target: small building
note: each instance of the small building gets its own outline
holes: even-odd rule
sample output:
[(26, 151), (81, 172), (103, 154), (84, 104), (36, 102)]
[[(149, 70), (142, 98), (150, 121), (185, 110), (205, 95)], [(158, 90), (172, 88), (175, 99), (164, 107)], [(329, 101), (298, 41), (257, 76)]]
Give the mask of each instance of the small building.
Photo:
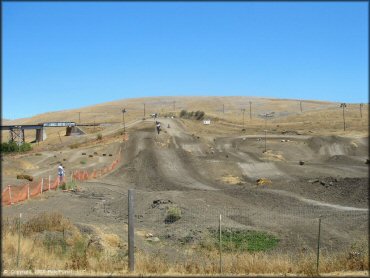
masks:
[(203, 120), (203, 124), (206, 125), (210, 125), (211, 121), (212, 120), (207, 119), (205, 120)]

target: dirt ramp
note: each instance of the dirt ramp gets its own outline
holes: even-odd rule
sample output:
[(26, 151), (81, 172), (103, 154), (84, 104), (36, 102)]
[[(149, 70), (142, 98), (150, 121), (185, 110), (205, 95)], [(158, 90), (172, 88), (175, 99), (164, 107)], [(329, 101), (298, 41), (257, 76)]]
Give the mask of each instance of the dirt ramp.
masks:
[(347, 138), (338, 136), (320, 136), (316, 137), (313, 137), (307, 140), (308, 145), (312, 150), (314, 152), (322, 156), (348, 155), (352, 156), (361, 155), (367, 152), (367, 147), (364, 143), (362, 139), (358, 140), (358, 139)]
[(277, 168), (275, 164), (270, 162), (262, 162), (258, 163), (254, 162), (256, 163), (238, 163), (238, 165), (241, 169), (242, 173), (246, 176), (246, 178), (251, 180), (255, 180), (262, 177), (267, 178), (279, 178), (286, 176), (286, 174)]

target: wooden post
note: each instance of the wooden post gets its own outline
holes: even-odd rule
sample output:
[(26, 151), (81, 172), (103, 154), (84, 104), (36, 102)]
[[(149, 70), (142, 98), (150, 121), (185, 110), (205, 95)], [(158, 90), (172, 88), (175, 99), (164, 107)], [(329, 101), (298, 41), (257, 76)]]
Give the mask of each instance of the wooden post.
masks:
[(40, 194), (42, 194), (43, 190), (43, 186), (44, 180), (42, 177), (41, 182), (41, 187)]
[(20, 250), (20, 243), (21, 231), (20, 233), (21, 218), (22, 214), (20, 213), (19, 217), (18, 226), (18, 245), (17, 260), (17, 267), (19, 267)]
[(27, 188), (28, 186), (27, 191), (27, 198), (29, 201), (30, 197), (30, 185), (28, 182)]
[(129, 188), (128, 193), (128, 253), (129, 267), (129, 271), (132, 272), (135, 270), (134, 247), (134, 190)]
[(221, 275), (222, 271), (222, 237), (221, 224), (221, 220), (222, 218), (220, 213), (219, 218), (219, 270)]
[(49, 174), (48, 181), (48, 188), (50, 191), (50, 182), (51, 178)]
[(319, 270), (319, 262), (320, 246), (320, 241), (321, 225), (321, 217), (319, 217), (319, 221), (318, 234), (317, 251), (317, 257), (316, 268), (316, 272), (319, 273), (318, 268)]

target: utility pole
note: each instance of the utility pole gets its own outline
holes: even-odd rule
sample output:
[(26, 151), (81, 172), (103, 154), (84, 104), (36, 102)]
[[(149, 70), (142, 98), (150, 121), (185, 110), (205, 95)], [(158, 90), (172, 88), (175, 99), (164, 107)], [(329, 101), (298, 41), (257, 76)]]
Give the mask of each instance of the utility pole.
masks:
[(126, 111), (125, 107), (124, 109), (122, 109), (123, 120), (124, 134), (125, 132), (125, 120), (124, 115)]
[(144, 119), (146, 116), (145, 104), (145, 102), (143, 105), (143, 109)]
[(363, 103), (360, 103), (360, 115), (362, 119), (362, 109)]
[(80, 117), (81, 113), (82, 112), (78, 112), (79, 116), (79, 123), (81, 123)]
[(268, 115), (266, 112), (265, 117), (265, 131), (267, 128), (267, 115)]
[(243, 131), (245, 128), (245, 123), (244, 119), (246, 119), (244, 117), (245, 111), (244, 107), (243, 109), (240, 110), (243, 112)]
[(253, 102), (249, 101), (250, 109), (250, 121), (252, 118), (252, 103)]
[(340, 107), (344, 108), (343, 109), (343, 126), (345, 132), (345, 113), (344, 112), (346, 105), (347, 107), (346, 103), (341, 103)]
[(265, 148), (264, 152), (266, 153), (267, 149), (267, 142), (266, 144), (267, 138), (266, 139), (267, 135), (267, 130), (266, 129), (264, 130), (265, 134)]
[(223, 115), (225, 113), (224, 108), (224, 103), (223, 106)]
[(302, 101), (300, 101), (300, 110), (302, 114)]

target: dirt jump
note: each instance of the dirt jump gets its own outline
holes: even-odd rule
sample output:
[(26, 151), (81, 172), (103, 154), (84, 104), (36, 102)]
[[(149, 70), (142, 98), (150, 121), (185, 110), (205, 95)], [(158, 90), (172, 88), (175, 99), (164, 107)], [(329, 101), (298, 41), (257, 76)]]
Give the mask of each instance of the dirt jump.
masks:
[[(127, 223), (128, 219), (127, 200), (128, 189), (135, 189), (135, 244), (138, 252), (160, 257), (174, 264), (179, 261), (190, 263), (196, 260), (200, 245), (207, 249), (207, 245), (221, 224), (223, 230), (231, 235), (223, 243), (226, 252), (237, 246), (236, 240), (243, 230), (269, 236), (277, 241), (267, 252), (271, 254), (287, 254), (294, 257), (306, 253), (315, 254), (317, 248), (319, 223), (320, 218), (320, 246), (323, 258), (334, 252), (348, 250), (358, 241), (366, 240), (368, 236), (368, 156), (368, 138), (318, 135), (265, 134), (218, 136), (214, 134), (198, 135), (187, 129), (182, 120), (175, 118), (163, 117), (158, 119), (162, 127), (159, 133), (153, 120), (140, 121), (128, 129), (129, 141), (113, 140), (105, 143), (58, 151), (43, 151), (40, 156), (9, 157), (3, 162), (5, 171), (15, 171), (22, 162), (35, 177), (55, 174), (58, 161), (63, 161), (68, 175), (74, 168), (90, 170), (109, 164), (121, 147), (120, 162), (114, 170), (98, 178), (78, 182), (79, 190), (66, 192), (58, 190), (45, 193), (36, 198), (10, 206), (3, 206), (3, 218), (17, 217), (22, 212), (23, 222), (44, 211), (55, 211), (62, 214), (88, 234), (113, 234), (118, 236), (123, 248), (127, 248)], [(4, 175), (2, 185), (19, 183), (21, 182)], [(173, 221), (168, 217), (171, 210), (175, 212)], [(214, 263), (218, 263), (217, 256)]]

